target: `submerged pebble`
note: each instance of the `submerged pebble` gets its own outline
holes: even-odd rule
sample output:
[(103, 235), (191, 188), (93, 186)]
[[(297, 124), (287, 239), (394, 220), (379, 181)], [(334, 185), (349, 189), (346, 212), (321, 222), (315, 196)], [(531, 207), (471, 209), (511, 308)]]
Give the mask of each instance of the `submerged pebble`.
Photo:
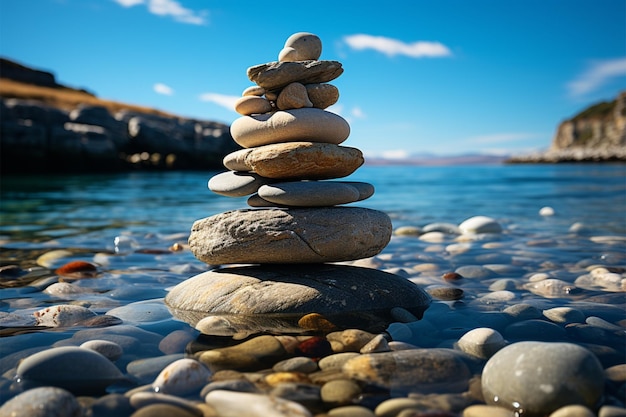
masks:
[(491, 357), (485, 366), (482, 376), (482, 390), (485, 401), (489, 404), (498, 405), (531, 416), (542, 416), (550, 413), (563, 406), (574, 404), (582, 404), (593, 408), (602, 395), (604, 383), (604, 371), (598, 359), (588, 350), (575, 344), (566, 343), (520, 342), (505, 347)]

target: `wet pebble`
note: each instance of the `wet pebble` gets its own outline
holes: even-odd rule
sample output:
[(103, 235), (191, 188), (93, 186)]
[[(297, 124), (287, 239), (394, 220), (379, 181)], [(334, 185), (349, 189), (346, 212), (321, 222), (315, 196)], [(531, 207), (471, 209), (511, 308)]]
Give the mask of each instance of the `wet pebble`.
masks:
[(260, 391), (255, 384), (246, 379), (229, 379), (231, 380), (215, 381), (211, 382), (203, 387), (200, 393), (200, 397), (204, 398), (209, 392), (217, 390), (224, 390), (240, 392), (247, 392), (252, 393)]
[(278, 338), (268, 335), (263, 335), (252, 338), (238, 345), (199, 352), (195, 356), (213, 372), (224, 369), (241, 370), (257, 370), (266, 368), (268, 363), (273, 364), (284, 359), (288, 356), (287, 352)]
[(500, 291), (504, 290), (509, 291), (513, 291), (517, 289), (517, 281), (513, 279), (509, 278), (502, 278), (504, 279), (499, 279), (490, 284), (488, 288), (491, 291)]
[(34, 316), (38, 325), (42, 326), (57, 327), (68, 327), (76, 324), (82, 321), (96, 316), (96, 313), (82, 306), (67, 304), (57, 305), (42, 309), (34, 313)]
[(356, 380), (387, 388), (404, 388), (409, 387), (413, 389), (426, 391), (439, 389), (456, 390), (462, 390), (466, 388), (470, 373), (468, 367), (460, 358), (459, 354), (449, 349), (436, 349), (420, 349), (396, 351), (372, 354), (365, 354), (349, 360), (343, 365), (342, 370), (345, 375)]
[(450, 301), (459, 300), (463, 298), (464, 292), (461, 288), (444, 286), (434, 286), (426, 288), (426, 292), (434, 298), (439, 300), (446, 301)]
[(393, 398), (385, 401), (381, 403), (375, 408), (374, 412), (377, 417), (395, 417), (400, 414), (404, 410), (415, 410), (421, 408), (419, 402), (413, 399), (409, 398)]
[(194, 359), (188, 358), (184, 358), (171, 363), (162, 370), (152, 384), (154, 391), (160, 393), (183, 396), (198, 392), (206, 385), (211, 374), (207, 368), (201, 363)]
[(368, 408), (361, 406), (352, 405), (350, 406), (345, 406), (334, 408), (328, 412), (328, 417), (376, 417), (373, 411)]
[(354, 381), (347, 379), (337, 379), (339, 380), (330, 381), (324, 384), (321, 388), (320, 394), (323, 402), (332, 407), (334, 407), (351, 404), (362, 392), (361, 387)]
[(326, 409), (322, 401), (320, 392), (321, 388), (320, 386), (308, 383), (282, 383), (270, 390), (269, 395), (272, 396), (279, 397), (286, 400), (298, 403), (304, 406), (309, 410), (315, 412), (320, 412)]
[(272, 387), (275, 387), (281, 384), (288, 383), (309, 383), (310, 381), (306, 374), (301, 373), (297, 372), (275, 372), (265, 376), (264, 381), (266, 384)]
[(319, 370), (318, 364), (310, 358), (306, 357), (294, 357), (279, 362), (274, 365), (272, 369), (276, 372), (291, 372), (310, 373)]
[(28, 390), (9, 400), (0, 407), (0, 416), (15, 417), (82, 417), (82, 410), (76, 398), (68, 391), (62, 388), (50, 387), (41, 387)]
[(378, 334), (365, 345), (360, 349), (360, 353), (370, 353), (383, 352), (387, 352), (391, 350), (386, 339), (384, 335)]
[(478, 405), (473, 405), (466, 408), (463, 411), (462, 417), (517, 417), (517, 415), (514, 411), (501, 407), (497, 406), (477, 404)]
[(200, 417), (202, 416), (201, 411), (197, 408), (193, 402), (184, 399), (178, 396), (161, 393), (147, 392), (137, 392), (129, 396), (129, 404), (136, 409), (140, 409), (147, 406), (155, 404), (164, 404), (174, 406)]
[(530, 282), (524, 285), (523, 288), (537, 295), (548, 298), (559, 298), (566, 297), (578, 291), (575, 285), (558, 279), (546, 279), (535, 282)]
[(171, 363), (183, 358), (184, 354), (171, 354), (163, 356), (143, 358), (135, 360), (129, 363), (126, 368), (127, 373), (140, 384), (145, 384), (153, 382), (160, 372)]
[(332, 370), (340, 370), (345, 363), (349, 360), (359, 356), (359, 354), (355, 352), (344, 352), (330, 355), (323, 358), (319, 360), (318, 365), (320, 369), (325, 371)]
[(566, 337), (566, 332), (564, 328), (560, 326), (550, 322), (542, 320), (524, 320), (511, 324), (504, 329), (504, 337), (509, 340), (521, 341), (522, 340), (547, 341), (555, 341), (564, 340)]
[(197, 332), (190, 330), (175, 330), (163, 338), (159, 343), (158, 347), (161, 352), (165, 354), (183, 353), (187, 345), (194, 340), (197, 336)]
[(493, 329), (487, 328), (477, 328), (466, 333), (459, 339), (458, 344), (459, 349), (468, 354), (483, 359), (488, 359), (499, 350), (505, 346), (506, 342), (500, 333)]
[(206, 403), (216, 410), (219, 417), (240, 417), (244, 415), (248, 417), (310, 417), (313, 415), (304, 407), (298, 403), (280, 398), (270, 397), (262, 394), (231, 392), (233, 391), (211, 391), (205, 398)]
[(172, 417), (200, 417), (201, 414), (191, 412), (187, 409), (176, 406), (169, 404), (162, 403), (160, 404), (152, 404), (141, 408), (132, 414), (131, 417), (161, 417), (165, 416)]
[(542, 317), (542, 312), (534, 306), (528, 304), (520, 303), (505, 308), (503, 311), (506, 314), (514, 321), (524, 320), (537, 319)]
[(529, 416), (546, 415), (563, 406), (574, 404), (581, 404), (593, 407), (602, 396), (604, 381), (603, 369), (597, 358), (588, 350), (578, 345), (566, 343), (520, 342), (503, 348), (490, 358), (483, 370), (482, 379), (482, 390), (485, 401), (489, 404), (502, 406), (514, 411), (524, 410)]
[(116, 343), (110, 341), (104, 340), (91, 340), (84, 343), (80, 345), (81, 348), (90, 349), (94, 351), (99, 353), (111, 361), (115, 361), (121, 357), (123, 353), (123, 349)]
[(78, 285), (66, 282), (57, 282), (48, 286), (43, 292), (54, 297), (62, 297), (70, 295), (84, 294), (93, 292), (93, 289), (78, 286)]
[(122, 394), (112, 393), (114, 394), (108, 394), (96, 399), (91, 406), (92, 417), (130, 416), (133, 413), (134, 409), (130, 404), (130, 398)]
[(584, 406), (580, 405), (567, 405), (569, 406), (562, 407), (551, 413), (548, 417), (596, 417), (595, 413), (588, 408)]
[(118, 318), (129, 324), (139, 324), (152, 323), (169, 319), (172, 317), (169, 311), (162, 301), (147, 300), (133, 303), (112, 309), (107, 312), (107, 314)]
[(460, 233), (471, 234), (498, 233), (502, 233), (502, 228), (500, 224), (494, 219), (490, 217), (484, 216), (475, 216), (466, 220), (459, 225), (458, 229), (462, 232)]
[(375, 337), (375, 335), (362, 330), (354, 329), (348, 329), (343, 331), (330, 333), (325, 337), (331, 344), (332, 350), (335, 352), (357, 352), (371, 340)]
[(493, 276), (493, 272), (486, 268), (482, 266), (478, 265), (466, 265), (457, 268), (454, 272), (466, 278), (471, 279), (481, 279), (488, 278)]
[(29, 388), (39, 386), (51, 385), (67, 389), (76, 395), (85, 394), (102, 393), (107, 386), (125, 380), (124, 376), (112, 362), (102, 355), (92, 350), (69, 346), (48, 349), (34, 354), (23, 360), (17, 368), (17, 377), (24, 388)]
[(556, 323), (565, 325), (571, 323), (583, 323), (585, 320), (585, 315), (581, 311), (574, 309), (570, 307), (554, 307), (554, 308), (543, 310), (543, 316), (553, 322)]

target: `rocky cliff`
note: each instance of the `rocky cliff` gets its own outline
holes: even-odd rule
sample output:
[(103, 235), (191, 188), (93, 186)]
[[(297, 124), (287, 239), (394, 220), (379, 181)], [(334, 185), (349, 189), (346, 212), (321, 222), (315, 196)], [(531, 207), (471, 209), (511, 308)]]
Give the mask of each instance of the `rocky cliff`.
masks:
[(547, 152), (511, 158), (508, 162), (577, 162), (626, 161), (626, 91), (620, 93), (614, 101), (598, 103), (589, 107), (570, 119), (564, 121), (559, 125), (550, 147)]
[(223, 169), (221, 161), (226, 154), (238, 149), (230, 134), (229, 126), (218, 122), (189, 119), (166, 114), (155, 110), (101, 100), (84, 90), (77, 90), (58, 84), (52, 74), (44, 71), (34, 70), (3, 58), (0, 63), (0, 153), (2, 173), (80, 172), (118, 171), (136, 169)]

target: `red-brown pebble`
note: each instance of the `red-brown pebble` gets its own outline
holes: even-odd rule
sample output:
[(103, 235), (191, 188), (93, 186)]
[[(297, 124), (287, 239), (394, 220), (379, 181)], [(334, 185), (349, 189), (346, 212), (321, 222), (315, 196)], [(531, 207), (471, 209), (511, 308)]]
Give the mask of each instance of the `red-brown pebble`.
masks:
[(443, 276), (442, 277), (444, 281), (451, 282), (458, 281), (464, 278), (463, 277), (463, 276), (455, 272), (450, 272), (443, 274)]
[(93, 264), (85, 261), (72, 261), (56, 269), (55, 273), (59, 275), (78, 278), (94, 277), (97, 271), (97, 267)]
[(329, 355), (333, 353), (330, 343), (323, 337), (319, 337), (315, 336), (310, 338), (299, 343), (296, 349), (297, 353), (303, 356), (314, 358), (320, 358)]

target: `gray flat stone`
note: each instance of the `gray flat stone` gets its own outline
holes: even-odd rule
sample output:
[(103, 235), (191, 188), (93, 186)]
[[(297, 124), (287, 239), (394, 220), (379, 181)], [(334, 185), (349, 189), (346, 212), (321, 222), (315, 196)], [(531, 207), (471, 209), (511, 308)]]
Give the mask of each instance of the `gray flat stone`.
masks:
[(260, 176), (254, 173), (246, 172), (238, 172), (228, 171), (216, 175), (211, 178), (208, 183), (208, 188), (215, 193), (231, 197), (239, 197), (249, 195), (255, 193), (261, 186), (272, 182), (272, 180)]
[(258, 195), (263, 199), (279, 205), (306, 207), (320, 207), (331, 206), (350, 203), (358, 200), (360, 195), (359, 191), (354, 187), (348, 184), (334, 181), (299, 181), (297, 182), (284, 182), (261, 186), (258, 190)]
[(347, 261), (370, 257), (379, 253), (389, 242), (392, 230), (391, 220), (384, 212), (360, 207), (323, 207), (325, 208), (265, 209), (241, 209), (218, 214), (195, 222), (192, 228), (189, 240), (190, 249), (196, 258), (210, 265), (252, 263), (311, 263)]
[(339, 328), (372, 327), (374, 331), (381, 331), (393, 320), (390, 313), (391, 308), (400, 306), (420, 317), (431, 301), (429, 296), (416, 285), (403, 277), (377, 270), (343, 265), (312, 264), (308, 265), (274, 265), (231, 267), (209, 271), (188, 279), (174, 287), (166, 297), (165, 302), (174, 316), (195, 326), (201, 320), (206, 323), (206, 318), (212, 316), (213, 329), (202, 327), (202, 333), (228, 335), (273, 330), (300, 332), (308, 331), (297, 324), (301, 317), (313, 312), (319, 313)]
[(272, 62), (256, 65), (247, 69), (248, 78), (253, 82), (267, 90), (276, 90), (284, 87), (293, 82), (299, 82), (303, 84), (320, 83), (331, 81), (340, 76), (343, 72), (342, 64), (338, 61), (316, 60), (311, 60), (307, 61), (287, 62)]

